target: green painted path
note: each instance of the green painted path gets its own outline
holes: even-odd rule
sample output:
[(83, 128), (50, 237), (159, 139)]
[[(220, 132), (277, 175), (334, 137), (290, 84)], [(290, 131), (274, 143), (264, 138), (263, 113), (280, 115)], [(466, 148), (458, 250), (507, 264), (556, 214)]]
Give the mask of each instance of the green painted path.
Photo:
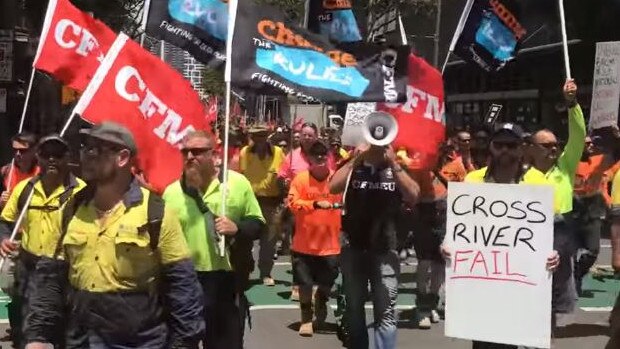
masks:
[[(253, 285), (247, 293), (248, 298), (253, 304), (259, 308), (286, 308), (298, 304), (289, 300), (292, 282), (292, 275), (290, 271), (290, 264), (281, 262), (274, 267), (273, 277), (276, 279), (276, 286), (272, 287), (263, 286), (261, 281), (257, 279), (258, 275), (256, 271), (253, 275)], [(604, 311), (614, 305), (617, 296), (620, 289), (620, 280), (614, 278), (610, 272), (601, 271), (597, 272), (595, 276), (588, 275), (583, 286), (584, 296), (579, 299), (578, 306), (587, 311)], [(406, 308), (411, 307), (415, 304), (415, 266), (402, 266), (401, 283), (399, 289), (398, 306)], [(340, 278), (336, 282), (341, 283)]]

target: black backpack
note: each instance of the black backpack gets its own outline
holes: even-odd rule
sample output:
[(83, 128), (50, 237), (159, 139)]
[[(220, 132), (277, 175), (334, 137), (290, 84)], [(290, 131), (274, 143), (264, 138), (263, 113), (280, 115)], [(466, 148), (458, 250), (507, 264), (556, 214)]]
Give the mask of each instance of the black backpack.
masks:
[[(165, 203), (161, 197), (150, 191), (147, 204), (147, 223), (138, 229), (147, 231), (149, 235), (149, 246), (154, 252), (158, 247), (159, 240), (164, 211)], [(68, 226), (80, 205), (93, 198), (94, 193), (92, 187), (86, 187), (70, 199), (67, 203), (62, 212), (61, 233), (54, 256), (58, 256), (62, 248), (62, 242), (67, 232)]]

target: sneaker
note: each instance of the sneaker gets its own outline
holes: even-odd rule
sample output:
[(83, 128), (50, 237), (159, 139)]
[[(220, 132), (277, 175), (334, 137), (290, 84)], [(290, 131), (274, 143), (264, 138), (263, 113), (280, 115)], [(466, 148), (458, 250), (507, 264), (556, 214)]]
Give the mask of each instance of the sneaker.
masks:
[(425, 316), (420, 319), (418, 323), (418, 328), (421, 329), (431, 329), (431, 320), (429, 317)]
[(292, 286), (291, 293), (290, 301), (299, 301), (299, 290), (298, 286)]
[(432, 310), (431, 312), (431, 316), (430, 317), (431, 323), (439, 323), (441, 319), (440, 316), (440, 315), (436, 310)]
[(275, 286), (275, 280), (271, 277), (263, 277), (262, 282), (263, 280), (263, 285), (266, 286), (271, 287)]
[(313, 336), (313, 326), (312, 322), (307, 322), (309, 323), (301, 323), (300, 326), (299, 331), (299, 335), (303, 337), (309, 337)]

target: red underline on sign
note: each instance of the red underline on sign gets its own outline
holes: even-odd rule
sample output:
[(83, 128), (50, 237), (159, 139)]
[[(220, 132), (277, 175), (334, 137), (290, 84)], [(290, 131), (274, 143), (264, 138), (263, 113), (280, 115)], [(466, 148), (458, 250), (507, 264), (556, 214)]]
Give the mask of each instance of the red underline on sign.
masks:
[(512, 282), (521, 283), (533, 286), (536, 286), (536, 283), (520, 280), (504, 278), (487, 277), (481, 276), (454, 276), (449, 279), (467, 279), (484, 280), (497, 281)]

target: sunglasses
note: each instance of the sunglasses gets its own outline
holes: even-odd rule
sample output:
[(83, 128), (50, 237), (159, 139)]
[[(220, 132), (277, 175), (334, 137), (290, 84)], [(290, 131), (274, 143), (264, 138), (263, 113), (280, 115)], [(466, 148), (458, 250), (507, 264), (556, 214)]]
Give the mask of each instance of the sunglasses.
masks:
[(206, 154), (213, 151), (213, 148), (207, 147), (203, 148), (185, 148), (181, 149), (181, 152), (184, 157), (187, 157), (190, 153), (194, 156), (198, 156)]
[(44, 159), (54, 158), (59, 159), (65, 157), (68, 153), (69, 152), (63, 149), (41, 149), (38, 153), (39, 156)]

